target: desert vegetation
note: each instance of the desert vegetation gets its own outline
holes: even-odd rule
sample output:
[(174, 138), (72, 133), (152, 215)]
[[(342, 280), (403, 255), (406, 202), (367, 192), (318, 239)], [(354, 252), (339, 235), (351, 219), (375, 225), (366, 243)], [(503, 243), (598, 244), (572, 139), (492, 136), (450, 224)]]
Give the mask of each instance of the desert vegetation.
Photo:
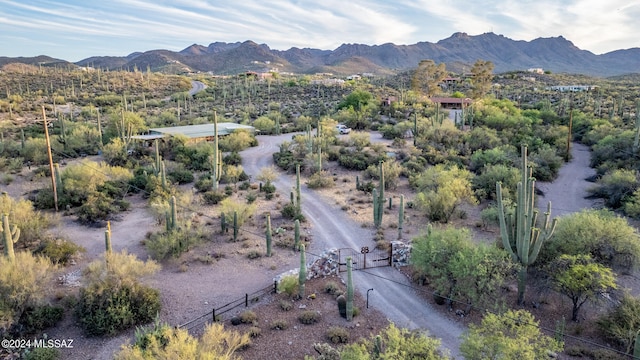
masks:
[[(430, 294), (423, 301), (444, 302), (451, 313), (470, 319), (460, 352), (469, 360), (493, 350), (492, 356), (534, 358), (552, 352), (601, 355), (608, 352), (591, 344), (611, 344), (610, 359), (637, 349), (638, 287), (627, 289), (621, 279), (637, 277), (640, 260), (640, 240), (636, 226), (640, 211), (640, 181), (638, 164), (640, 111), (635, 76), (605, 79), (558, 74), (535, 75), (534, 85), (522, 73), (492, 74), (492, 64), (480, 60), (472, 67), (472, 76), (446, 87), (439, 82), (448, 74), (442, 64), (425, 61), (414, 71), (383, 78), (352, 79), (339, 86), (312, 83), (313, 76), (275, 75), (264, 80), (248, 76), (168, 75), (139, 71), (107, 71), (6, 65), (0, 77), (0, 184), (9, 191), (1, 195), (3, 254), (0, 263), (0, 333), (5, 337), (40, 336), (70, 315), (87, 337), (114, 336), (155, 321), (151, 327), (139, 327), (134, 340), (116, 355), (123, 359), (161, 357), (170, 352), (232, 358), (253, 352), (251, 342), (294, 327), (327, 326), (326, 335), (304, 346), (326, 358), (446, 358), (436, 338), (386, 324), (360, 340), (314, 311), (299, 311), (292, 304), (311, 295), (305, 287), (306, 274), (284, 278), (279, 285), (278, 311), (293, 313), (263, 325), (248, 312), (241, 315), (239, 332), (212, 323), (199, 338), (161, 321), (163, 289), (149, 286), (147, 280), (164, 267), (191, 274), (192, 262), (207, 263), (238, 255), (246, 263), (292, 258), (302, 269), (310, 236), (301, 233), (300, 226), (308, 227), (302, 187), (337, 200), (348, 218), (366, 209), (367, 216), (360, 226), (376, 231), (371, 247), (387, 247), (392, 239), (412, 244), (411, 265), (404, 270), (415, 288)], [(571, 142), (580, 142), (591, 149), (591, 166), (596, 170), (590, 195), (604, 206), (557, 217), (553, 205), (536, 204), (536, 182), (552, 182), (571, 155)], [(139, 141), (132, 137), (153, 127), (232, 122), (253, 126), (261, 136), (291, 134), (272, 155), (275, 164), (250, 175), (244, 169), (243, 151), (259, 144), (255, 134), (241, 131), (200, 143), (178, 136), (153, 142)], [(137, 241), (145, 245), (136, 255), (111, 249), (111, 228), (128, 215), (135, 201), (153, 216), (158, 225)], [(90, 253), (64, 236), (64, 225), (70, 221), (106, 230), (104, 251)], [(359, 317), (349, 274), (344, 292), (338, 284), (327, 285), (327, 296), (335, 313), (344, 311), (345, 324)], [(80, 287), (48, 291), (65, 269), (81, 264)], [(429, 99), (429, 94), (472, 99), (453, 115)], [(544, 89), (553, 84), (587, 81), (598, 86), (595, 91), (564, 93)], [(278, 177), (296, 174), (294, 189), (276, 188)], [(42, 116), (47, 116), (52, 162), (48, 155)], [(556, 328), (555, 337), (539, 335), (539, 324)], [(191, 95), (190, 81), (202, 81), (207, 89)], [(544, 311), (566, 317), (566, 324), (549, 320)], [(354, 130), (341, 136), (335, 128), (342, 123)], [(530, 350), (513, 345), (525, 337)], [(564, 338), (589, 337), (589, 344)], [(491, 335), (502, 331), (509, 335), (499, 339)], [(515, 325), (530, 324), (525, 331)]]

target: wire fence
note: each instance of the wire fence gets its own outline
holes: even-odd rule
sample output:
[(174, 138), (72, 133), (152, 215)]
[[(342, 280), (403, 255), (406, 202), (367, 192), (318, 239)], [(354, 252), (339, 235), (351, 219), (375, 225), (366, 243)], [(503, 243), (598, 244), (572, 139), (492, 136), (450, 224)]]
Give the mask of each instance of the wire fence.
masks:
[(223, 320), (223, 315), (228, 313), (235, 309), (242, 307), (246, 308), (250, 305), (256, 303), (267, 295), (273, 294), (277, 292), (277, 281), (274, 281), (273, 284), (252, 293), (245, 293), (244, 297), (239, 298), (221, 306), (212, 308), (212, 310), (207, 313), (177, 326), (179, 328), (183, 328), (187, 330), (191, 330), (197, 327), (203, 327), (209, 323)]

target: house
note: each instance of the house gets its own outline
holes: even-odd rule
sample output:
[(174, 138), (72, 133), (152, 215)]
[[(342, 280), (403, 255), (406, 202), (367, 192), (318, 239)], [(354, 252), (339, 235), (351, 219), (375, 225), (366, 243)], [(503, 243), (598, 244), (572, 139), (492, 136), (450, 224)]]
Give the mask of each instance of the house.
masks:
[(578, 92), (595, 90), (598, 86), (590, 85), (567, 85), (563, 86), (552, 86), (547, 89), (552, 90), (562, 92)]
[[(147, 142), (151, 142), (154, 140), (179, 135), (187, 137), (189, 142), (212, 141), (214, 140), (214, 126), (211, 122), (207, 124), (191, 125), (171, 127), (155, 128), (148, 129), (148, 133), (132, 136), (133, 139), (141, 140)], [(253, 133), (255, 132), (255, 128), (251, 126), (238, 124), (234, 123), (225, 122), (221, 123), (218, 123), (218, 136), (225, 136), (239, 130), (245, 130)]]
[(442, 109), (462, 109), (463, 103), (465, 107), (466, 107), (472, 104), (472, 99), (468, 98), (441, 97), (431, 97), (430, 100), (434, 103), (439, 103)]

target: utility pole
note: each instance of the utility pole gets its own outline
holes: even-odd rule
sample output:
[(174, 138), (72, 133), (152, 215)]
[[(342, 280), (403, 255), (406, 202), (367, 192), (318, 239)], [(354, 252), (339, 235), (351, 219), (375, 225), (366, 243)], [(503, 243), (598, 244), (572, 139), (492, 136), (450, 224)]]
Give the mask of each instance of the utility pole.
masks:
[(44, 128), (48, 157), (51, 176), (52, 185), (54, 201), (55, 209), (56, 213), (58, 210), (58, 205), (57, 192), (53, 161), (52, 160), (52, 155), (48, 127), (44, 105), (42, 105), (42, 111)]

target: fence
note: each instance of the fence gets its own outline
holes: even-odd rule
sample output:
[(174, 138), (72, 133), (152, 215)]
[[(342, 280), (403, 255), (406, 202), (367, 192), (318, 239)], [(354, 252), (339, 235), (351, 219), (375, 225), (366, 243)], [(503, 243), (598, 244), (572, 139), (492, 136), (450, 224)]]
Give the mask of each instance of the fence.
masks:
[(246, 293), (244, 297), (232, 301), (217, 308), (214, 308), (209, 312), (187, 322), (177, 326), (179, 328), (183, 328), (187, 330), (190, 330), (200, 325), (205, 325), (210, 322), (214, 322), (222, 320), (222, 315), (223, 315), (237, 308), (242, 306), (246, 308), (251, 304), (258, 302), (263, 296), (277, 292), (277, 280), (272, 285), (256, 291), (252, 293)]

